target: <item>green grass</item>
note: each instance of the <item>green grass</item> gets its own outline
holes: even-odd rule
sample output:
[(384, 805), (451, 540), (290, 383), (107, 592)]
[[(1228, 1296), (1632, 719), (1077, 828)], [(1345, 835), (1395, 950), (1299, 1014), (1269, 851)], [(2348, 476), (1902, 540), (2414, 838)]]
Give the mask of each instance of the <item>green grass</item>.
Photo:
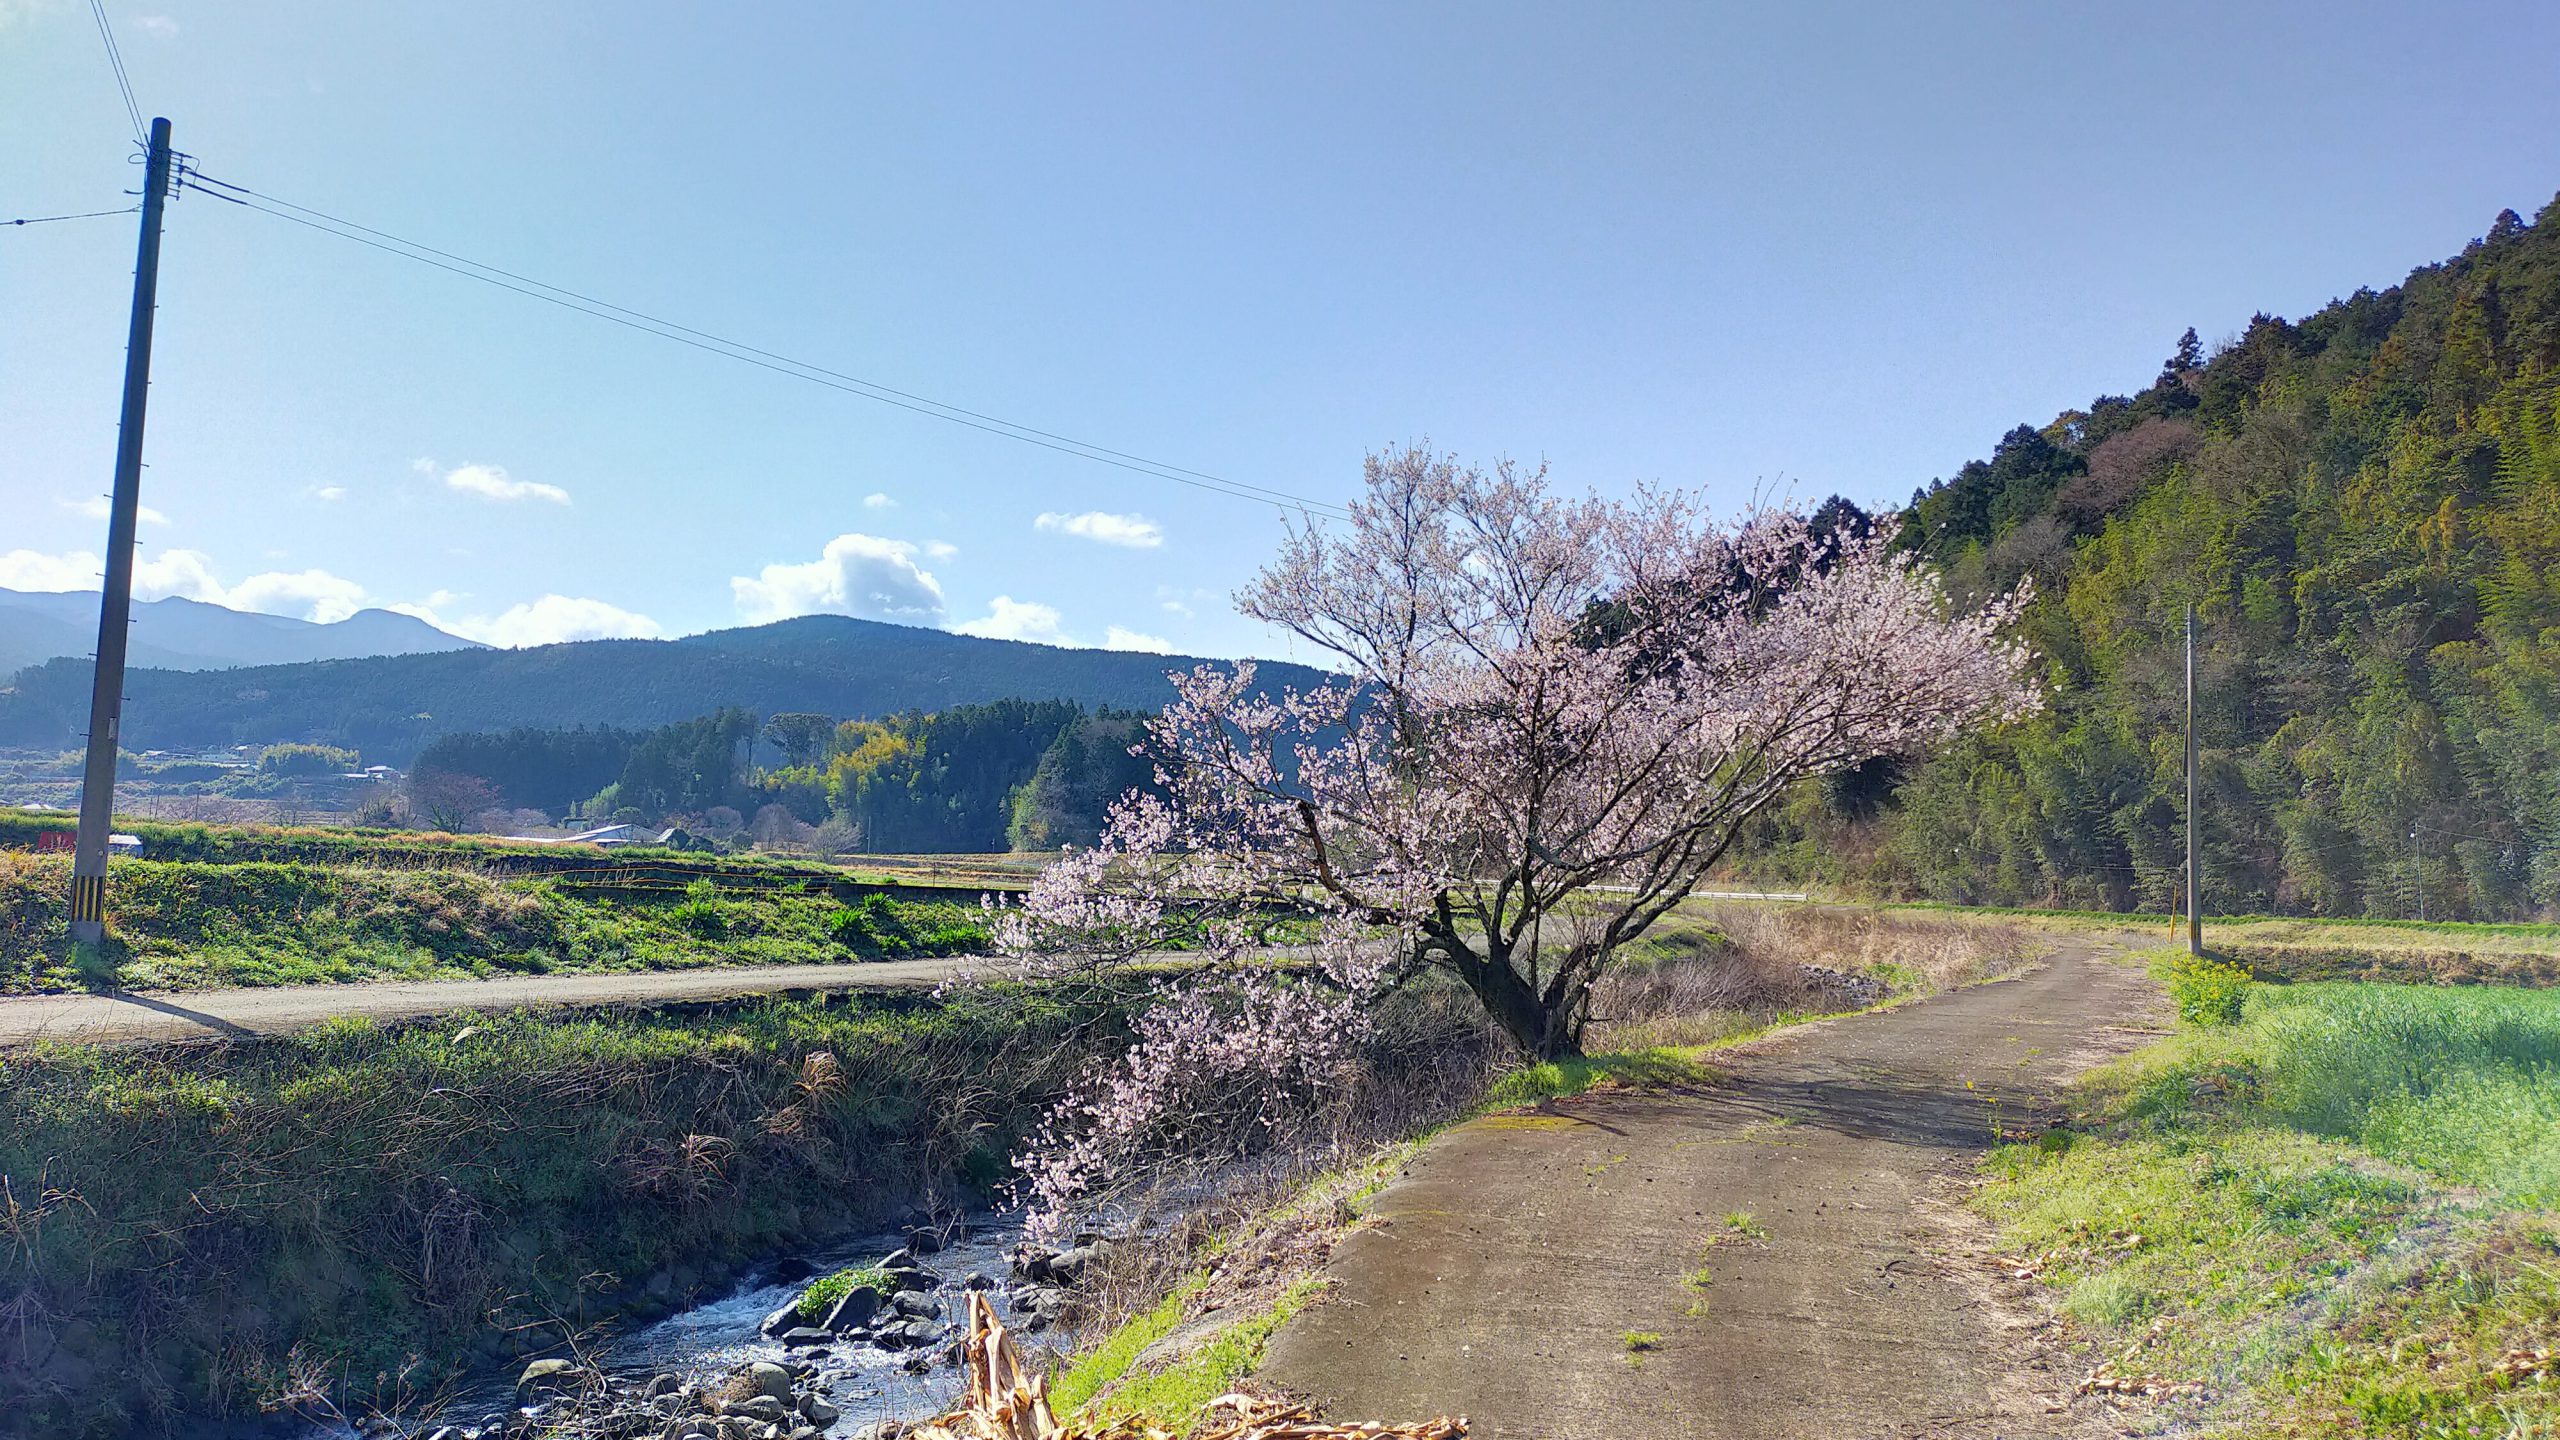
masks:
[(1157, 1305), (1128, 1319), (1097, 1344), (1085, 1349), (1053, 1377), (1049, 1392), (1057, 1412), (1073, 1417), (1098, 1396), (1127, 1376), (1139, 1354), (1188, 1320), (1191, 1300), (1207, 1285), (1207, 1271), (1196, 1271), (1182, 1279)]
[(2560, 1424), (2560, 1388), (2532, 1358), (2560, 1329), (2560, 1031), (2560, 992), (2327, 983), (2247, 987), (2235, 1025), (2195, 1027), (2091, 1077), (2080, 1122), (1994, 1153), (1978, 1203), (2001, 1225), (2006, 1243), (2059, 1289), (2064, 1310), (2118, 1373), (2204, 1387), (2202, 1397), (2180, 1403), (2246, 1434), (2469, 1436), (2539, 1435)]
[(156, 1050), (57, 1047), (0, 1054), (0, 1294), (11, 1297), (32, 1363), (0, 1366), (0, 1433), (121, 1434), (148, 1428), (155, 1406), (244, 1414), (298, 1344), (361, 1382), (415, 1354), (437, 1365), (510, 1353), (512, 1327), (647, 1311), (649, 1278), (669, 1277), (665, 1301), (723, 1283), (739, 1263), (861, 1224), (934, 1183), (988, 1183), (1074, 1066), (1126, 1035), (1109, 1008), (1007, 990), (943, 1003), (893, 996), (832, 1005), (778, 1001), (710, 1016), (471, 1017), (392, 1029), (347, 1019), (256, 1046)]
[(1688, 1318), (1703, 1319), (1710, 1313), (1709, 1292), (1713, 1284), (1711, 1258), (1713, 1251), (1722, 1237), (1711, 1236), (1702, 1248), (1699, 1264), (1682, 1277), (1682, 1286), (1692, 1297), (1683, 1312)]
[[(1139, 1354), (1189, 1319), (1210, 1279), (1209, 1267), (1239, 1241), (1241, 1231), (1230, 1230), (1211, 1237), (1193, 1256), (1203, 1264), (1180, 1279), (1159, 1303), (1128, 1318), (1099, 1341), (1079, 1352), (1052, 1377), (1050, 1394), (1060, 1414), (1074, 1416), (1091, 1406), (1093, 1415), (1131, 1415), (1169, 1426), (1172, 1415), (1120, 1403), (1123, 1396), (1156, 1393), (1137, 1389), (1132, 1369)], [(1314, 1176), (1258, 1218), (1267, 1226), (1281, 1226), (1358, 1213), (1363, 1204), (1389, 1183), (1427, 1142), (1425, 1135), (1378, 1148), (1352, 1163)], [(1315, 1292), (1311, 1289), (1287, 1300), (1292, 1314)]]
[(1229, 1392), (1257, 1369), (1272, 1334), (1305, 1306), (1323, 1287), (1319, 1278), (1298, 1279), (1252, 1313), (1235, 1319), (1204, 1345), (1161, 1368), (1129, 1375), (1094, 1407), (1087, 1418), (1142, 1417), (1179, 1435), (1198, 1425), (1210, 1401)]
[(1713, 1081), (1716, 1072), (1697, 1058), (1714, 1047), (1658, 1047), (1644, 1051), (1568, 1058), (1520, 1067), (1501, 1076), (1486, 1092), (1478, 1108), (1487, 1112), (1510, 1109), (1579, 1094), (1604, 1084), (1644, 1086), (1696, 1085)]
[[(471, 869), (493, 874), (614, 875), (644, 869), (660, 881), (706, 875), (740, 883), (803, 883), (823, 885), (844, 879), (844, 872), (830, 865), (769, 855), (725, 856), (639, 845), (613, 848), (511, 844), (490, 837), (346, 826), (284, 826), (169, 822), (119, 815), (114, 828), (142, 840), (146, 856), (155, 860), (229, 864), (281, 863), (368, 868)], [(41, 833), (72, 828), (68, 815), (0, 807), (0, 850), (33, 850)], [(917, 879), (930, 884), (931, 871), (918, 871)]]
[(1630, 1365), (1641, 1365), (1644, 1356), (1658, 1349), (1664, 1337), (1658, 1332), (1630, 1330), (1624, 1333), (1622, 1343)]
[(813, 963), (965, 953), (986, 948), (985, 914), (974, 902), (870, 893), (847, 906), (827, 890), (733, 888), (702, 875), (681, 886), (604, 884), (576, 876), (507, 877), (465, 869), (385, 869), (292, 862), (122, 861), (111, 871), (109, 938), (98, 961), (84, 969), (67, 936), (68, 858), (0, 852), (0, 993), (99, 987), (174, 989), (406, 979), (484, 978), (495, 975)]

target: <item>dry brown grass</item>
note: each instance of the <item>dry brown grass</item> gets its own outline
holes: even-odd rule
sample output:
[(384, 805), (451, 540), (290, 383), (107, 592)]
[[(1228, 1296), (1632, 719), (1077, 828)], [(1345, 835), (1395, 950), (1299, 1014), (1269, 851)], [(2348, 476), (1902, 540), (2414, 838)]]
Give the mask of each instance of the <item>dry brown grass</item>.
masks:
[(1922, 914), (1881, 909), (1801, 904), (1727, 904), (1704, 907), (1706, 916), (1738, 949), (1767, 961), (1817, 965), (1836, 970), (1877, 974), (1895, 981), (1898, 989), (1942, 989), (1971, 982), (2024, 964), (2044, 948), (2033, 931), (2008, 920)]
[(1712, 1044), (1786, 1018), (1858, 1009), (1895, 995), (1933, 992), (2011, 969), (2037, 954), (2041, 942), (2028, 928), (2004, 922), (1813, 905), (1746, 903), (1694, 906), (1644, 938), (1597, 986), (1587, 1050), (1621, 1052)]

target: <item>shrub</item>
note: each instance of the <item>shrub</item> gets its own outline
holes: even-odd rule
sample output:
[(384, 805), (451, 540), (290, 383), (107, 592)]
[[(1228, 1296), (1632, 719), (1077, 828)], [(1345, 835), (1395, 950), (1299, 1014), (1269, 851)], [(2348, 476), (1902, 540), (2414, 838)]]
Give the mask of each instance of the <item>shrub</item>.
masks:
[(671, 921), (686, 932), (705, 938), (718, 938), (728, 933), (730, 916), (716, 885), (705, 878), (692, 881), (686, 887), (686, 899), (669, 912)]
[(2164, 963), (2168, 988), (2183, 1024), (2227, 1027), (2238, 1022), (2252, 979), (2249, 970), (2222, 960), (2175, 952)]
[(360, 761), (359, 753), (353, 750), (315, 744), (291, 743), (271, 746), (264, 751), (259, 763), (260, 773), (284, 776), (310, 776), (351, 771)]

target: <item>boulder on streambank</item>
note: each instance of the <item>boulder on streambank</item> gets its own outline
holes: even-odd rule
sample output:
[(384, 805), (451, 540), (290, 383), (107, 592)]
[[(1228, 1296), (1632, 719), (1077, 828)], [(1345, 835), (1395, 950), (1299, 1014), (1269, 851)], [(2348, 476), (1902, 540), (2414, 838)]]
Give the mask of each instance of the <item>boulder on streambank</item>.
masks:
[(445, 1426), (429, 1433), (428, 1440), (526, 1440), (581, 1436), (581, 1440), (819, 1440), (841, 1417), (841, 1410), (815, 1391), (816, 1367), (803, 1362), (756, 1362), (738, 1368), (716, 1384), (686, 1384), (670, 1373), (638, 1378), (612, 1378), (575, 1362), (545, 1360), (528, 1366), (525, 1387), (543, 1392), (508, 1415), (494, 1416), (479, 1426)]
[(929, 1368), (942, 1341), (947, 1340), (946, 1307), (935, 1296), (945, 1282), (917, 1256), (917, 1241), (936, 1246), (930, 1232), (918, 1231), (908, 1236), (908, 1243), (869, 1266), (856, 1267), (821, 1278), (765, 1319), (759, 1331), (790, 1349), (817, 1349), (840, 1341), (915, 1352), (908, 1361), (909, 1369)]
[(1026, 1241), (1014, 1249), (1010, 1266), (1016, 1282), (1006, 1293), (1016, 1313), (1018, 1328), (1027, 1333), (1042, 1331), (1066, 1317), (1072, 1306), (1076, 1291), (1117, 1242), (1109, 1236), (1077, 1235), (1075, 1244), (1061, 1249)]

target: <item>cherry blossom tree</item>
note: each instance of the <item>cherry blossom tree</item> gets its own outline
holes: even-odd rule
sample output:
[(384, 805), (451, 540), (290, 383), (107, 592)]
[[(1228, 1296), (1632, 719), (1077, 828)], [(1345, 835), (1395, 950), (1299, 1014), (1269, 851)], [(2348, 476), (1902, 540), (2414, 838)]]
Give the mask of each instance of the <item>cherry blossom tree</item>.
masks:
[[(1277, 559), (1236, 598), (1243, 613), (1284, 628), (1327, 653), (1339, 678), (1304, 691), (1264, 694), (1249, 662), (1174, 675), (1176, 698), (1149, 726), (1161, 795), (1124, 798), (1097, 846), (1062, 858), (999, 928), (1006, 946), (1051, 972), (1128, 962), (1180, 927), (1210, 963), (1175, 983), (1123, 1064), (1072, 1100), (1035, 1151), (1034, 1186), (1052, 1208), (1157, 1133), (1190, 1094), (1255, 1094), (1315, 1085), (1358, 1038), (1379, 994), (1436, 970), (1460, 981), (1526, 1057), (1577, 1054), (1598, 978), (1725, 856), (1748, 820), (1799, 781), (2025, 713), (2036, 704), (2019, 646), (2002, 635), (2021, 597), (1954, 614), (1934, 577), (1895, 549), (1890, 523), (1865, 534), (1817, 536), (1797, 512), (1765, 509), (1722, 524), (1683, 495), (1648, 488), (1623, 501), (1556, 494), (1542, 469), (1469, 467), (1415, 448), (1371, 458), (1346, 526), (1294, 528)], [(1311, 964), (1289, 977), (1256, 960), (1256, 919), (1284, 907), (1320, 917)]]

